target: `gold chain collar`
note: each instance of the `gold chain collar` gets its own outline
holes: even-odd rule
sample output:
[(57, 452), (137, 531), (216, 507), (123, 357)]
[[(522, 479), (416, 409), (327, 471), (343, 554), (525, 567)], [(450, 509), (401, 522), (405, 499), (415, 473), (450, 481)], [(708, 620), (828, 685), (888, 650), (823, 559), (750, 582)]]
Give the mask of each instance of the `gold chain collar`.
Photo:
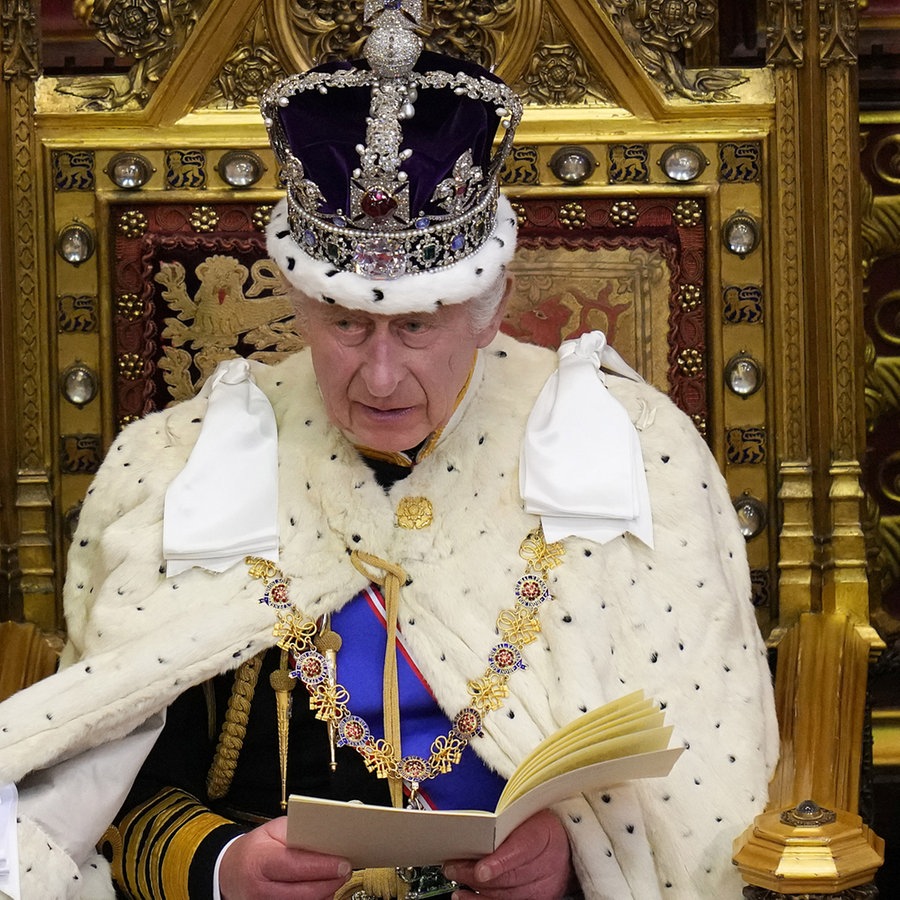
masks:
[[(541, 630), (539, 611), (542, 604), (552, 597), (546, 582), (550, 570), (561, 564), (564, 548), (559, 542), (548, 545), (539, 526), (520, 544), (519, 555), (526, 561), (525, 573), (514, 586), (515, 604), (499, 613), (496, 623), (501, 639), (490, 651), (484, 674), (466, 683), (471, 704), (458, 712), (448, 733), (434, 738), (427, 758), (414, 755), (402, 756), (399, 750), (399, 729), (394, 740), (375, 739), (365, 720), (349, 711), (350, 693), (335, 679), (333, 666), (317, 646), (318, 626), (292, 603), (289, 592), (291, 581), (273, 562), (257, 557), (246, 557), (250, 575), (265, 582), (265, 589), (260, 601), (276, 609), (278, 620), (273, 632), (281, 649), (292, 655), (294, 667), (288, 674), (304, 684), (310, 696), (310, 706), (317, 718), (327, 723), (337, 736), (337, 746), (352, 746), (361, 755), (368, 770), (398, 783), (406, 780), (415, 792), (421, 782), (450, 771), (473, 736), (480, 735), (485, 716), (501, 707), (509, 692), (507, 681), (516, 670), (525, 668), (521, 650), (536, 639)], [(406, 577), (400, 568), (370, 555), (353, 552), (354, 562), (363, 574), (385, 586), (386, 593), (397, 594)], [(365, 565), (375, 566), (385, 573), (384, 579), (372, 578)], [(396, 597), (388, 621), (396, 628)]]

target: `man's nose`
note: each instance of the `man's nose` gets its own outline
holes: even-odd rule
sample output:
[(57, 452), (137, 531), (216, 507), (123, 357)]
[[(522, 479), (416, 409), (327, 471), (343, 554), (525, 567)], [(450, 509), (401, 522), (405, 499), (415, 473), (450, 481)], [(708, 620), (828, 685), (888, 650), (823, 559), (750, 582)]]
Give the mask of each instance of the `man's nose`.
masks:
[(375, 332), (367, 343), (367, 355), (362, 371), (367, 390), (373, 397), (384, 398), (389, 397), (400, 384), (404, 373), (401, 348), (397, 347), (397, 342), (390, 333), (379, 333)]

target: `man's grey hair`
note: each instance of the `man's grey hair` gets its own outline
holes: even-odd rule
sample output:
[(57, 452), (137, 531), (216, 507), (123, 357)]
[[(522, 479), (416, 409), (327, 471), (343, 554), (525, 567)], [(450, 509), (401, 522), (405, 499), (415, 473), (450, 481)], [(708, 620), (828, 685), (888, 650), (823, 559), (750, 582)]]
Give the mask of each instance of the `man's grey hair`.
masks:
[(506, 293), (508, 277), (505, 268), (500, 271), (492, 284), (480, 294), (467, 302), (472, 331), (476, 333), (482, 330), (489, 325)]

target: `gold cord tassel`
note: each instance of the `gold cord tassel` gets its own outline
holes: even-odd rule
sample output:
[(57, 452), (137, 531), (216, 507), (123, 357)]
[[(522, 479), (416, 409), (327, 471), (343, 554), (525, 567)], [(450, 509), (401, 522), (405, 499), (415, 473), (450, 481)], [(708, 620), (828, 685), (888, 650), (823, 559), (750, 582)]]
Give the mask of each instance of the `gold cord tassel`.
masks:
[(291, 710), (291, 692), (296, 684), (296, 680), (290, 676), (288, 654), (287, 650), (281, 650), (280, 667), (270, 672), (270, 685), (275, 693), (281, 788), (281, 799), (280, 803), (282, 811), (287, 811), (287, 773), (289, 730)]
[[(351, 560), (359, 572), (370, 581), (378, 584), (383, 588), (385, 600), (387, 624), (387, 640), (383, 672), (383, 707), (385, 739), (394, 749), (398, 758), (402, 758), (400, 724), (398, 674), (396, 653), (397, 620), (399, 612), (399, 597), (400, 587), (407, 582), (407, 575), (403, 569), (373, 555), (358, 550), (351, 553)], [(399, 808), (403, 806), (402, 779), (388, 778), (393, 807)], [(380, 577), (369, 570), (368, 565), (380, 570), (384, 574)]]
[[(342, 641), (340, 635), (331, 629), (330, 624), (331, 619), (330, 614), (326, 614), (323, 618), (320, 630), (314, 641), (317, 650), (325, 657), (329, 667), (329, 682), (333, 688), (337, 682), (337, 654), (341, 647)], [(329, 720), (327, 726), (330, 755), (330, 771), (335, 772), (337, 768), (336, 753), (336, 729), (333, 721)]]
[(350, 900), (360, 892), (380, 900), (405, 900), (409, 889), (407, 884), (397, 875), (396, 869), (390, 868), (369, 868), (355, 871), (350, 878), (335, 894), (335, 900)]
[(217, 747), (207, 778), (207, 792), (210, 799), (222, 799), (229, 791), (245, 736), (250, 707), (254, 694), (264, 654), (261, 653), (245, 662), (238, 668), (225, 716)]
[[(402, 568), (363, 551), (354, 551), (351, 555), (351, 560), (359, 572), (366, 578), (382, 587), (385, 600), (387, 624), (387, 640), (383, 672), (383, 697), (385, 738), (395, 750), (398, 757), (402, 756), (401, 745), (398, 676), (396, 653), (397, 622), (399, 611), (399, 589), (407, 580), (407, 575)], [(408, 886), (398, 875), (395, 868), (371, 868), (357, 871), (345, 885), (335, 894), (335, 900), (351, 900), (360, 890), (380, 900), (405, 899), (408, 892)], [(401, 809), (403, 805), (402, 780), (394, 778), (388, 778), (392, 805)], [(381, 571), (381, 576), (370, 570), (369, 566)]]

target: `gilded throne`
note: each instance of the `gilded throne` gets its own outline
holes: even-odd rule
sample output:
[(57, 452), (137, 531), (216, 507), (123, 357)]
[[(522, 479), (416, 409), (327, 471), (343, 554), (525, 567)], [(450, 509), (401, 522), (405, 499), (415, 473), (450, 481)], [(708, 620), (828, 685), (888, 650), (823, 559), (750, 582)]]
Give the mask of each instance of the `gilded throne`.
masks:
[[(600, 327), (630, 363), (688, 412), (721, 463), (746, 532), (759, 625), (774, 651), (783, 741), (782, 762), (773, 784), (771, 814), (735, 848), (752, 897), (809, 892), (863, 896), (880, 862), (882, 843), (858, 818), (867, 667), (883, 645), (870, 620), (860, 467), (864, 437), (859, 185), (854, 169), (830, 163), (858, 157), (854, 2), (755, 4), (766, 51), (722, 65), (715, 18), (738, 16), (730, 4), (565, 0), (472, 4), (431, 0), (432, 40), (440, 49), (490, 64), (524, 96), (527, 110), (504, 181), (521, 226), (516, 292), (504, 330), (548, 345)], [(11, 127), (8, 242), (17, 252), (4, 266), (4, 285), (17, 284), (14, 308), (4, 313), (19, 339), (16, 385), (22, 399), (9, 504), (16, 512), (18, 579), (8, 613), (54, 633), (62, 627), (58, 598), (66, 544), (88, 483), (117, 430), (132, 419), (194, 393), (219, 361), (236, 353), (267, 361), (299, 346), (282, 289), (264, 250), (262, 230), (278, 190), (278, 173), (255, 107), (260, 90), (281, 74), (350, 49), (360, 41), (358, 4), (217, 0), (156, 4), (96, 0), (72, 5), (83, 28), (120, 59), (88, 73), (37, 65), (34, 12), (24, 3), (4, 20), (5, 113)]]

